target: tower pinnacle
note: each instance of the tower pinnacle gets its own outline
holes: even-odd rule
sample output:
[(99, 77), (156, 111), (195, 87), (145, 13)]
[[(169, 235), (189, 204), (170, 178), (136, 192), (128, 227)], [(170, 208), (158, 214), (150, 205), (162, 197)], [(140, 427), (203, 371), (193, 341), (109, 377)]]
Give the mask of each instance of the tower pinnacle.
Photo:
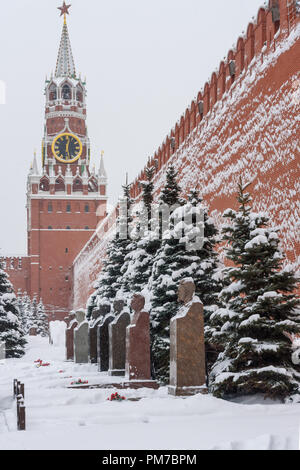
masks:
[(99, 172), (98, 174), (99, 178), (105, 178), (103, 179), (107, 178), (107, 175), (104, 164), (104, 151), (102, 151), (101, 154), (100, 163)]
[(34, 158), (32, 166), (32, 171), (34, 175), (38, 175), (38, 168), (37, 163), (36, 150), (34, 153)]

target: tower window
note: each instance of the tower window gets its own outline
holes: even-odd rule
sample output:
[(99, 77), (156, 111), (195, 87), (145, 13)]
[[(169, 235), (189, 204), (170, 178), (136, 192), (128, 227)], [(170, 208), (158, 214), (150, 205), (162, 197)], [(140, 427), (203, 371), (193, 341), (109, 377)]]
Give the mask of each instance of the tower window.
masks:
[(89, 230), (89, 227), (87, 226), (86, 225), (85, 230)]
[(85, 206), (85, 212), (88, 213), (90, 212), (89, 206), (87, 203)]
[(48, 226), (48, 230), (52, 230), (53, 229), (52, 226)]
[(53, 84), (52, 84), (49, 89), (49, 100), (52, 101), (56, 100), (57, 98), (57, 87)]
[(77, 87), (76, 92), (76, 97), (77, 101), (82, 102), (83, 102), (83, 92), (81, 88), (82, 87)]
[(66, 212), (70, 213), (71, 211), (71, 205), (69, 204), (67, 204), (66, 208)]
[(67, 247), (65, 250), (65, 253), (69, 253), (69, 249)]
[(73, 192), (76, 192), (83, 191), (83, 187), (81, 179), (78, 177), (74, 180), (73, 185)]
[(46, 178), (42, 178), (40, 184), (40, 190), (43, 191), (49, 191), (49, 180)]
[(48, 213), (52, 213), (53, 212), (53, 208), (51, 203), (49, 203), (48, 206)]
[(71, 98), (71, 90), (69, 86), (70, 85), (65, 84), (62, 89), (62, 98), (66, 100), (70, 100)]
[(71, 228), (72, 227), (68, 226), (67, 225), (66, 230), (71, 230)]
[(61, 177), (57, 178), (57, 179), (55, 183), (55, 191), (65, 191), (65, 185), (64, 181), (62, 177)]

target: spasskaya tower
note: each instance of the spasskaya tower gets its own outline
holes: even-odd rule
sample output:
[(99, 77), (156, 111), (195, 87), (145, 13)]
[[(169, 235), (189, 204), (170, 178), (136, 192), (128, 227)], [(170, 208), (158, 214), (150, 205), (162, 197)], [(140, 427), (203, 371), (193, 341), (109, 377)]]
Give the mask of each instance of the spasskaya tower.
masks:
[(77, 255), (95, 231), (99, 223), (106, 215), (107, 196), (106, 192), (107, 180), (102, 153), (98, 172), (90, 169), (90, 161), (91, 153), (86, 121), (87, 117), (86, 104), (86, 84), (76, 72), (67, 25), (67, 18), (70, 6), (64, 3), (59, 9), (63, 18), (63, 26), (56, 67), (55, 74), (45, 81), (45, 116), (44, 135), (42, 143), (41, 168), (40, 173), (36, 154), (29, 173), (27, 187), (27, 203), (29, 274), (28, 285), (31, 298), (35, 295), (43, 300), (50, 319), (63, 319), (68, 312), (72, 293), (72, 264)]

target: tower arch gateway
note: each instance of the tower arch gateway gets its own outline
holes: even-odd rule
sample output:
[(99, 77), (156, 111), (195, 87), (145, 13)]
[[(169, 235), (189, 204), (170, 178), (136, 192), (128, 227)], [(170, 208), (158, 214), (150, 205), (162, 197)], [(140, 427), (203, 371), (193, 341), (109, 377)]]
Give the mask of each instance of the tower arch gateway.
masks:
[[(28, 246), (28, 283), (27, 290), (31, 297), (36, 293), (43, 300), (50, 320), (64, 319), (69, 310), (72, 300), (71, 283), (65, 281), (69, 277), (74, 259), (84, 246), (106, 214), (107, 197), (106, 193), (107, 177), (104, 166), (103, 155), (101, 157), (99, 173), (90, 170), (90, 142), (87, 130), (86, 84), (76, 72), (67, 23), (68, 7), (60, 7), (63, 17), (63, 25), (55, 73), (45, 83), (45, 128), (42, 144), (42, 172), (39, 171), (36, 155), (28, 176), (27, 195)], [(100, 211), (100, 207), (105, 209)]]

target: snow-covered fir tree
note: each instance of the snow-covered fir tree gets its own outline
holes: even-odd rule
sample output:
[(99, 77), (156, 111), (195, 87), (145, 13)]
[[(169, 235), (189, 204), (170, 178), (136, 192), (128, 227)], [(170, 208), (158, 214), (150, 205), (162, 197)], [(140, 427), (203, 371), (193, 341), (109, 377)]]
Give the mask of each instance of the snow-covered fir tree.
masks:
[[(123, 204), (127, 204), (127, 214), (123, 213), (119, 215), (117, 222), (117, 229), (116, 234), (112, 241), (109, 244), (107, 250), (107, 257), (104, 263), (103, 269), (95, 285), (96, 290), (89, 299), (87, 305), (87, 318), (90, 319), (93, 311), (98, 306), (104, 301), (112, 303), (114, 300), (118, 291), (122, 290), (122, 268), (124, 269), (126, 255), (129, 253), (131, 243), (129, 225), (131, 221), (130, 212), (132, 201), (130, 194), (130, 183), (123, 186), (124, 199), (123, 197)], [(123, 233), (127, 233), (127, 239), (119, 235)]]
[[(169, 347), (170, 343), (169, 334), (169, 325), (171, 317), (177, 313), (176, 281), (173, 280), (174, 268), (174, 255), (178, 246), (179, 241), (174, 235), (171, 230), (164, 230), (162, 219), (162, 215), (160, 212), (159, 233), (161, 240), (161, 246), (157, 252), (153, 262), (151, 276), (148, 283), (148, 291), (150, 292), (151, 306), (151, 355), (152, 369), (155, 379), (163, 383), (167, 382), (169, 374)], [(167, 224), (175, 223), (170, 219), (174, 211), (182, 202), (180, 197), (181, 189), (177, 182), (177, 174), (172, 164), (167, 170), (165, 185), (161, 193), (160, 199), (160, 203), (168, 206), (170, 211), (170, 218)]]
[(40, 299), (40, 301), (37, 307), (37, 334), (43, 337), (45, 337), (49, 336), (49, 324), (48, 319), (42, 299)]
[(184, 204), (185, 202), (180, 196), (181, 192), (181, 188), (177, 182), (177, 178), (178, 176), (175, 169), (173, 165), (170, 165), (167, 170), (166, 175), (166, 181), (161, 193), (160, 197), (160, 201), (165, 204), (171, 207), (177, 204), (180, 205)]
[(221, 303), (218, 296), (223, 286), (221, 269), (223, 266), (220, 262), (218, 254), (216, 250), (216, 246), (218, 242), (218, 231), (212, 218), (209, 214), (208, 208), (203, 204), (203, 198), (199, 196), (198, 190), (194, 189), (189, 194), (188, 199), (191, 205), (195, 207), (201, 208), (203, 216), (204, 230), (204, 236), (203, 247), (199, 250), (197, 250), (197, 254), (200, 264), (195, 277), (196, 295), (202, 300), (204, 311), (205, 337), (205, 343), (207, 367), (209, 372), (218, 355), (217, 349), (214, 344), (210, 342), (211, 325), (210, 320), (211, 315), (220, 307)]
[(7, 358), (18, 358), (24, 356), (24, 348), (26, 344), (22, 327), (19, 317), (19, 312), (17, 306), (17, 298), (13, 291), (12, 285), (9, 280), (8, 276), (2, 268), (2, 264), (0, 264), (0, 341), (5, 343), (6, 355)]
[(23, 297), (21, 289), (19, 289), (17, 295), (17, 308), (19, 312), (19, 315), (18, 315), (20, 323), (21, 323), (23, 333), (26, 334), (27, 334), (27, 324), (25, 316), (25, 306), (23, 301)]
[(23, 328), (26, 334), (28, 334), (31, 325), (32, 307), (30, 298), (27, 293), (25, 291), (22, 297), (22, 313), (21, 320)]
[(194, 189), (189, 193), (188, 200), (190, 205), (196, 208), (201, 208), (204, 226), (204, 236), (203, 247), (196, 252), (201, 260), (200, 268), (196, 282), (196, 294), (200, 297), (204, 307), (205, 321), (209, 321), (210, 314), (214, 310), (210, 307), (218, 305), (219, 302), (218, 295), (221, 289), (222, 284), (220, 281), (219, 271), (220, 267), (219, 259), (216, 250), (218, 231), (213, 220), (209, 215), (208, 208), (203, 203), (203, 198), (199, 196), (198, 190)]
[(262, 394), (266, 397), (277, 398), (284, 400), (297, 395), (300, 399), (300, 367), (298, 361), (292, 361), (291, 342), (286, 335), (300, 333), (300, 321), (296, 311), (299, 304), (299, 299), (294, 292), (298, 281), (293, 271), (287, 267), (283, 268), (284, 255), (281, 251), (277, 229), (268, 227), (269, 219), (265, 214), (252, 212), (250, 196), (240, 180), (238, 199), (240, 206), (238, 211), (228, 209), (223, 215), (231, 222), (223, 227), (224, 242), (227, 242), (226, 255), (232, 266), (225, 270), (225, 286), (219, 295), (225, 306), (211, 315), (211, 320), (215, 327), (214, 341), (225, 346), (212, 370), (210, 378), (210, 387), (213, 393), (219, 397), (254, 394)]
[(152, 166), (145, 169), (146, 176), (146, 180), (141, 182), (142, 190), (142, 200), (143, 204), (139, 214), (140, 218), (140, 222), (137, 227), (135, 233), (135, 239), (130, 246), (130, 250), (125, 259), (125, 264), (122, 269), (123, 277), (123, 290), (132, 294), (142, 292), (147, 298), (148, 296), (145, 290), (151, 275), (154, 257), (161, 243), (159, 238), (158, 233), (152, 232), (152, 226), (151, 222), (153, 198), (153, 178), (155, 170)]
[(152, 207), (153, 201), (153, 194), (154, 186), (153, 179), (155, 172), (155, 168), (153, 167), (147, 167), (145, 171), (146, 179), (146, 180), (141, 182), (142, 190), (142, 198), (144, 206), (146, 211), (148, 224), (148, 230), (152, 229), (151, 228)]
[(33, 299), (31, 303), (31, 314), (29, 322), (30, 323), (29, 328), (34, 327), (38, 328), (38, 304), (37, 295), (34, 295)]
[[(170, 230), (163, 233), (162, 244), (155, 257), (151, 276), (148, 287), (151, 294), (151, 345), (153, 366), (156, 379), (166, 384), (169, 379), (169, 328), (170, 320), (178, 311), (180, 307), (177, 301), (177, 293), (180, 281), (187, 277), (192, 277), (196, 285), (197, 292), (206, 304), (207, 309), (216, 302), (216, 295), (219, 289), (217, 280), (213, 279), (217, 266), (217, 256), (214, 252), (216, 230), (212, 220), (208, 215), (207, 211), (198, 195), (197, 191), (193, 191), (185, 205), (181, 206), (182, 202), (179, 191), (177, 186), (176, 191), (171, 190), (172, 196), (168, 196), (166, 187), (162, 193), (163, 202), (167, 201), (172, 205), (179, 206), (170, 214)], [(172, 169), (167, 180), (167, 187), (175, 188), (176, 186), (172, 180), (176, 178), (176, 174)], [(194, 244), (200, 238), (204, 238), (202, 247)]]

